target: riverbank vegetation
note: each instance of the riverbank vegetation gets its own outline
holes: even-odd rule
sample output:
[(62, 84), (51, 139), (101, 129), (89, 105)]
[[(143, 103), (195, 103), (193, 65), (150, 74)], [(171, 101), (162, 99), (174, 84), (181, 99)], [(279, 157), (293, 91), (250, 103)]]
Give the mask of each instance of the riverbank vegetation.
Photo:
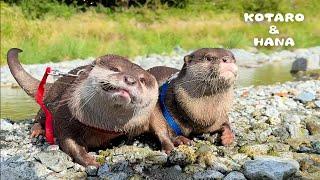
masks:
[[(7, 0), (1, 2), (1, 65), (5, 64), (7, 50), (14, 46), (25, 50), (21, 55), (22, 62), (28, 64), (61, 61), (78, 58), (94, 57), (109, 53), (113, 53), (130, 57), (154, 53), (170, 53), (177, 45), (188, 50), (203, 47), (249, 48), (253, 46), (253, 37), (270, 37), (269, 30), (270, 22), (246, 24), (242, 16), (244, 12), (281, 12), (302, 13), (306, 16), (304, 22), (282, 23), (274, 23), (280, 31), (279, 37), (292, 37), (295, 41), (295, 48), (315, 46), (320, 45), (320, 16), (318, 12), (320, 5), (317, 0), (306, 1), (302, 0), (251, 0), (247, 1), (243, 0), (237, 1), (225, 0), (201, 0), (197, 1), (185, 0), (175, 0), (169, 1), (151, 0), (152, 4), (137, 4), (133, 6), (105, 6), (98, 4), (96, 6), (80, 5), (73, 3), (66, 4), (52, 0)], [(276, 50), (280, 48), (291, 48), (287, 47), (260, 48), (264, 50)], [(173, 1), (177, 4), (169, 4)]]

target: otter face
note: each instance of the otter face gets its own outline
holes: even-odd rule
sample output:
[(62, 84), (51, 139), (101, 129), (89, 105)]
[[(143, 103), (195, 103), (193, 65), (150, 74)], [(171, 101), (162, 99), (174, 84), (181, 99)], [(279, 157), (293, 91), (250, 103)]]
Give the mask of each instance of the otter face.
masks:
[[(156, 104), (158, 96), (158, 85), (156, 79), (150, 74), (139, 66), (120, 56), (112, 55), (107, 55), (96, 59), (93, 64), (92, 68), (85, 78), (74, 88), (75, 90), (73, 93), (74, 98), (70, 101), (69, 106), (75, 116), (82, 122), (91, 126), (100, 126), (97, 128), (110, 129), (108, 130), (122, 129), (124, 125), (136, 116), (144, 115), (142, 116), (148, 116)], [(107, 118), (109, 122), (105, 122)]]
[(151, 102), (155, 98), (152, 96), (148, 96), (148, 92), (157, 89), (157, 84), (154, 77), (144, 70), (139, 66), (132, 63), (124, 58), (117, 56), (112, 56), (112, 58), (108, 56), (104, 56), (97, 59), (93, 68), (89, 74), (86, 83), (86, 87), (94, 88), (102, 99), (106, 99), (108, 103), (121, 106), (134, 107), (141, 107), (145, 106)]
[[(237, 76), (237, 72), (238, 70), (234, 56), (230, 51), (224, 49), (216, 48), (204, 48), (195, 51), (189, 55), (185, 56), (184, 61), (185, 63), (181, 72), (181, 79), (186, 82), (190, 82), (185, 84), (192, 85), (196, 89), (203, 95), (210, 95), (219, 92), (223, 91), (231, 87), (234, 83)], [(197, 92), (193, 92), (192, 94), (197, 94)]]
[(140, 67), (132, 63), (127, 60), (120, 58), (106, 59), (102, 57), (96, 61), (95, 65), (89, 74), (86, 82), (86, 86), (89, 86), (97, 91), (99, 96), (104, 99), (104, 98), (111, 102), (115, 105), (130, 107), (141, 107), (145, 106), (150, 103), (153, 98), (152, 96), (148, 96), (149, 91), (158, 88), (154, 77)]

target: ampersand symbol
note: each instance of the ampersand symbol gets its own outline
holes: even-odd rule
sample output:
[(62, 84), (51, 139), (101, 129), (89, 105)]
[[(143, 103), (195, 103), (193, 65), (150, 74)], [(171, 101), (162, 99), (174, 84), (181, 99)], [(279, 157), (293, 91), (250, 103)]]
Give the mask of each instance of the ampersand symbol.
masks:
[(273, 26), (270, 26), (269, 31), (269, 33), (274, 35), (275, 34), (279, 34), (279, 31), (275, 25), (271, 25)]

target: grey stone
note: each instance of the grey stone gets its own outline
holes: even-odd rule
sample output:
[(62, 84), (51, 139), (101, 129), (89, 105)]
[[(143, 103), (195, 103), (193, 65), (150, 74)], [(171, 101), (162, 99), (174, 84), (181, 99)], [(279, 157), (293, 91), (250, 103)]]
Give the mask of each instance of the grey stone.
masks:
[(110, 173), (110, 169), (109, 165), (105, 163), (106, 164), (104, 164), (100, 167), (99, 168), (97, 174), (99, 176), (104, 176), (106, 174)]
[(320, 108), (320, 100), (318, 100), (314, 102), (317, 107)]
[(244, 165), (244, 172), (245, 176), (249, 179), (271, 179), (273, 180), (286, 179), (292, 176), (299, 170), (299, 163), (293, 160), (288, 160), (276, 158), (261, 158), (259, 159), (246, 161)]
[(291, 72), (304, 71), (319, 69), (320, 69), (320, 56), (315, 54), (312, 54), (306, 57), (299, 57), (294, 61), (292, 65)]
[(305, 92), (300, 93), (296, 98), (298, 100), (302, 102), (303, 103), (309, 102), (315, 99), (316, 98), (315, 94), (312, 94), (314, 93), (303, 91)]
[(202, 180), (217, 179), (223, 179), (224, 177), (224, 175), (218, 171), (212, 170), (207, 170), (207, 171), (195, 173), (193, 176), (194, 179), (197, 180)]
[(74, 165), (70, 156), (61, 151), (43, 151), (35, 155), (35, 159), (36, 159), (39, 161), (49, 169), (50, 169), (56, 172), (60, 172), (69, 168), (73, 167)]
[(86, 172), (88, 176), (96, 176), (98, 171), (98, 168), (95, 166), (88, 166), (85, 168), (85, 172)]
[(229, 173), (224, 179), (225, 180), (246, 180), (245, 176), (240, 172), (236, 171), (233, 171)]
[(312, 141), (311, 143), (313, 151), (314, 152), (318, 154), (320, 154), (320, 141)]
[(23, 161), (21, 162), (13, 162), (5, 163), (1, 162), (1, 179), (11, 180), (12, 179), (38, 179), (42, 177), (44, 177), (53, 172), (49, 170), (46, 167), (41, 164), (37, 162), (27, 161)]
[(101, 175), (100, 177), (99, 175), (99, 179), (114, 180), (126, 180), (128, 178), (128, 174), (124, 172), (111, 173), (110, 171), (110, 173), (106, 173)]

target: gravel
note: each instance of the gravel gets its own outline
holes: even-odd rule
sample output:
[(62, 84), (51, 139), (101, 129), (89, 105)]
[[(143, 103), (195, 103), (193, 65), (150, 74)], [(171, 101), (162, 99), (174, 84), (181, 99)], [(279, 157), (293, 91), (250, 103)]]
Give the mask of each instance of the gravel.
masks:
[[(33, 124), (32, 120), (16, 122), (6, 119), (0, 120), (1, 164), (1, 179), (93, 179), (97, 178), (108, 179), (193, 179), (260, 179), (267, 178), (271, 179), (294, 178), (318, 179), (320, 175), (320, 80), (310, 80), (308, 81), (287, 82), (283, 84), (264, 86), (237, 88), (235, 92), (235, 100), (233, 109), (229, 114), (231, 125), (236, 137), (236, 141), (231, 147), (224, 147), (217, 143), (218, 136), (206, 134), (195, 137), (193, 145), (189, 146), (182, 145), (178, 147), (169, 155), (158, 150), (159, 144), (147, 140), (145, 136), (137, 137), (133, 143), (123, 143), (113, 148), (90, 153), (95, 155), (102, 166), (98, 169), (91, 167), (86, 168), (73, 162), (70, 157), (63, 152), (55, 145), (48, 145), (42, 136), (36, 139), (29, 139), (30, 130)], [(259, 52), (255, 49), (248, 51), (241, 49), (232, 49), (240, 67), (249, 68), (255, 68), (267, 63), (283, 60), (292, 62), (297, 59), (319, 59), (320, 53), (320, 46), (306, 49), (298, 49), (294, 51), (283, 51), (266, 54)], [(181, 68), (183, 61), (183, 56), (189, 53), (178, 47), (172, 55), (160, 55), (138, 56), (132, 60), (146, 69), (155, 66), (165, 65), (170, 67)], [(89, 64), (95, 58), (89, 58), (85, 60), (77, 60), (58, 63), (50, 63), (38, 65), (24, 65), (25, 69), (39, 79), (42, 77), (44, 69), (48, 66), (66, 72), (81, 65)], [(15, 81), (6, 65), (1, 68), (1, 86), (17, 86)]]
[[(2, 118), (0, 135), (1, 145), (1, 178), (6, 179), (42, 179), (72, 178), (76, 179), (89, 178), (126, 179), (130, 178), (155, 179), (210, 179), (215, 178), (224, 179), (260, 179), (267, 178), (271, 179), (294, 178), (318, 179), (320, 174), (320, 108), (314, 104), (320, 100), (320, 80), (311, 80), (309, 81), (290, 82), (275, 85), (240, 88), (236, 89), (233, 109), (229, 114), (231, 126), (236, 136), (236, 141), (231, 147), (224, 147), (217, 143), (217, 136), (206, 134), (194, 137), (192, 146), (180, 145), (169, 156), (153, 147), (157, 147), (156, 142), (149, 142), (146, 136), (139, 137), (133, 140), (134, 143), (123, 143), (113, 148), (90, 153), (96, 155), (97, 159), (102, 165), (99, 169), (85, 168), (72, 162), (71, 158), (64, 153), (56, 146), (50, 146), (40, 139), (36, 140), (29, 139), (30, 129), (33, 123), (31, 119), (17, 123)], [(302, 101), (297, 97), (306, 91), (314, 97), (309, 101)]]

